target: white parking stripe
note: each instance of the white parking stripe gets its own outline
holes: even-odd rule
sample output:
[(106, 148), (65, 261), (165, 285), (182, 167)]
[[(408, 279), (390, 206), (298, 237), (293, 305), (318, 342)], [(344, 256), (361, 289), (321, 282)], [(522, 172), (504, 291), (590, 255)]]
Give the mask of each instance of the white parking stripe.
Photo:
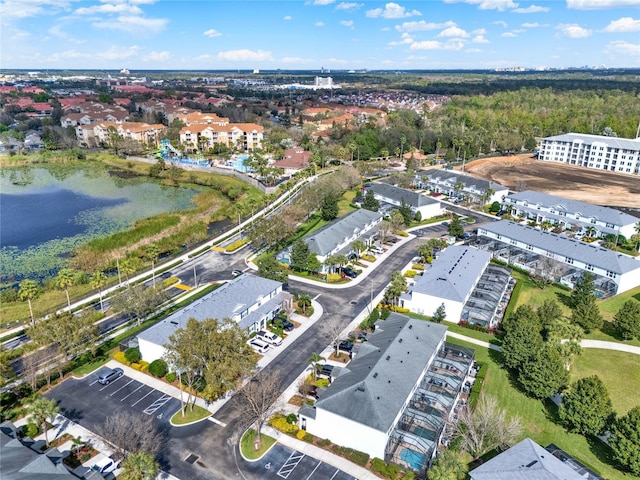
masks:
[(134, 406), (145, 398), (149, 395), (153, 393), (155, 390), (153, 389), (143, 397), (133, 404), (132, 403), (132, 407)]
[(132, 378), (129, 382), (122, 386), (122, 387), (111, 394), (109, 395), (112, 396), (114, 395), (124, 388), (134, 381)]
[(335, 477), (340, 471), (339, 468), (330, 479), (331, 480), (333, 480)]
[(121, 401), (123, 401), (127, 398), (135, 393), (145, 386), (144, 384), (141, 384), (136, 390), (132, 392), (128, 395), (121, 399)]
[(218, 425), (224, 427), (222, 428), (226, 427), (227, 424), (214, 418), (215, 417), (212, 416), (208, 417), (208, 420)]
[(91, 386), (98, 382), (98, 379), (95, 380), (95, 381), (89, 384), (89, 386)]
[(319, 467), (322, 463), (323, 462), (319, 462), (318, 464), (310, 474), (307, 478), (306, 480), (308, 480), (312, 477), (315, 472)]
[(283, 465), (276, 474), (286, 480), (291, 473), (301, 461), (305, 455), (299, 452), (294, 451)]

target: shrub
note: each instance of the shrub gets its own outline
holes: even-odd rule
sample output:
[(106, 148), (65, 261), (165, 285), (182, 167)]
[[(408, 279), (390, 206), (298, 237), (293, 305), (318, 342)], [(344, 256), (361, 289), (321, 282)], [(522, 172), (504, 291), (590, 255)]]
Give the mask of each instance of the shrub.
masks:
[(410, 309), (405, 307), (404, 307), (397, 306), (393, 307), (393, 310), (398, 313), (409, 313), (410, 311)]
[(317, 442), (318, 446), (323, 447), (329, 446), (331, 443), (332, 442), (328, 439), (322, 439)]
[(141, 354), (138, 348), (129, 348), (124, 352), (126, 360), (130, 363), (134, 363), (138, 362), (141, 358)]
[(321, 388), (325, 388), (329, 386), (329, 380), (325, 378), (320, 378), (316, 380), (316, 387)]
[(381, 311), (380, 314), (380, 318), (384, 320), (385, 320), (388, 318), (391, 313), (391, 312), (388, 307), (384, 307)]
[(424, 270), (424, 265), (422, 264), (416, 263), (412, 265), (412, 269), (422, 271)]
[(291, 413), (286, 416), (286, 419), (289, 424), (296, 424), (298, 419), (296, 414), (292, 413)]
[(114, 354), (113, 358), (117, 361), (126, 365), (130, 365), (130, 364), (129, 360), (128, 362), (125, 356), (125, 352), (119, 351)]
[(176, 380), (176, 376), (177, 376), (175, 372), (170, 372), (166, 374), (165, 379), (168, 383), (172, 383)]
[(402, 470), (399, 466), (392, 464), (388, 464), (379, 458), (375, 458), (372, 460), (371, 469), (375, 472), (382, 474), (385, 478), (392, 479), (396, 479), (398, 475)]
[(142, 370), (141, 369), (141, 365), (139, 363), (135, 363), (135, 362), (130, 365), (133, 369), (134, 369), (138, 371)]
[(234, 252), (248, 243), (248, 239), (242, 239), (234, 242), (227, 246), (225, 249), (226, 252)]
[(149, 362), (147, 362), (143, 360), (142, 360), (139, 362), (140, 366), (140, 370), (143, 372), (147, 372), (149, 367)]
[(417, 272), (414, 270), (407, 270), (404, 274), (405, 277), (409, 278), (413, 278), (416, 276)]
[(299, 430), (298, 426), (293, 424), (289, 424), (285, 416), (281, 414), (276, 414), (270, 419), (269, 425), (278, 430), (284, 433), (295, 433)]
[(149, 365), (148, 369), (149, 373), (158, 378), (164, 377), (167, 372), (167, 365), (165, 361), (161, 359), (156, 359)]
[(21, 431), (22, 435), (28, 437), (33, 438), (39, 435), (40, 434), (40, 430), (38, 426), (34, 423), (28, 423), (23, 426)]
[(164, 280), (163, 279), (162, 286), (164, 287), (168, 287), (175, 284), (179, 282), (179, 278), (177, 277), (170, 277)]
[(306, 432), (302, 439), (304, 441), (309, 443), (313, 443), (314, 439), (314, 436)]
[(331, 449), (337, 454), (361, 466), (365, 466), (369, 460), (369, 455), (363, 452), (348, 448), (337, 445), (332, 445)]
[(373, 262), (376, 260), (375, 256), (374, 256), (367, 254), (362, 254), (360, 258), (364, 260), (369, 262)]
[(303, 439), (307, 434), (304, 430), (300, 430), (296, 433), (296, 437), (300, 440), (304, 440)]
[(329, 283), (333, 283), (341, 281), (341, 275), (336, 273), (331, 273), (327, 275), (327, 282)]
[(408, 237), (408, 233), (405, 231), (396, 231), (398, 232), (394, 232), (399, 236), (404, 237)]

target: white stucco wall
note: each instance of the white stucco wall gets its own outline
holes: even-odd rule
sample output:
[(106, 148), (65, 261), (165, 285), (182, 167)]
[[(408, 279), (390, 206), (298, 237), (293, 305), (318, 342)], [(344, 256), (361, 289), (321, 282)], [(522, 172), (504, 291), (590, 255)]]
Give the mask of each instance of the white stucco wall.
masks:
[(143, 360), (150, 363), (157, 359), (162, 359), (165, 353), (164, 346), (155, 344), (143, 339), (139, 339), (139, 349)]
[(411, 300), (403, 300), (404, 307), (409, 308), (412, 312), (432, 317), (439, 306), (444, 303), (446, 315), (446, 321), (457, 323), (459, 322), (464, 304), (464, 302), (445, 299), (435, 296), (413, 292)]
[(435, 217), (444, 213), (441, 202), (436, 202), (436, 203), (428, 205), (423, 206), (418, 209), (420, 212), (423, 219)]

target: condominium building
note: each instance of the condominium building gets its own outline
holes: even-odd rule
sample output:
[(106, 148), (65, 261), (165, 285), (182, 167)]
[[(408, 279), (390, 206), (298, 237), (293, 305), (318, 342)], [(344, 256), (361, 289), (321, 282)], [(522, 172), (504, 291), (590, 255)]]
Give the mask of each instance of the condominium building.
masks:
[(482, 201), (486, 203), (500, 202), (509, 192), (508, 187), (502, 185), (492, 181), (477, 178), (471, 175), (452, 170), (434, 169), (428, 169), (416, 173), (413, 184), (419, 188), (431, 190), (436, 193), (444, 194), (455, 198), (466, 197), (470, 200)]
[(640, 139), (624, 139), (620, 138), (585, 134), (570, 133), (544, 138), (541, 143), (539, 154), (539, 160), (557, 162), (597, 169), (623, 173), (640, 174)]

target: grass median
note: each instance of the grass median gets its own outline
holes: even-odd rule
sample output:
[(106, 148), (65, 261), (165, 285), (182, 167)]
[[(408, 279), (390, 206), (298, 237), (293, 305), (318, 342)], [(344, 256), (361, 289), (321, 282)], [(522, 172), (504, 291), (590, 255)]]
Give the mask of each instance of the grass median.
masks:
[(259, 449), (255, 451), (254, 444), (257, 432), (253, 429), (248, 429), (243, 435), (240, 442), (240, 448), (243, 456), (249, 460), (256, 460), (262, 457), (273, 445), (277, 440), (263, 433), (259, 436), (261, 440)]

